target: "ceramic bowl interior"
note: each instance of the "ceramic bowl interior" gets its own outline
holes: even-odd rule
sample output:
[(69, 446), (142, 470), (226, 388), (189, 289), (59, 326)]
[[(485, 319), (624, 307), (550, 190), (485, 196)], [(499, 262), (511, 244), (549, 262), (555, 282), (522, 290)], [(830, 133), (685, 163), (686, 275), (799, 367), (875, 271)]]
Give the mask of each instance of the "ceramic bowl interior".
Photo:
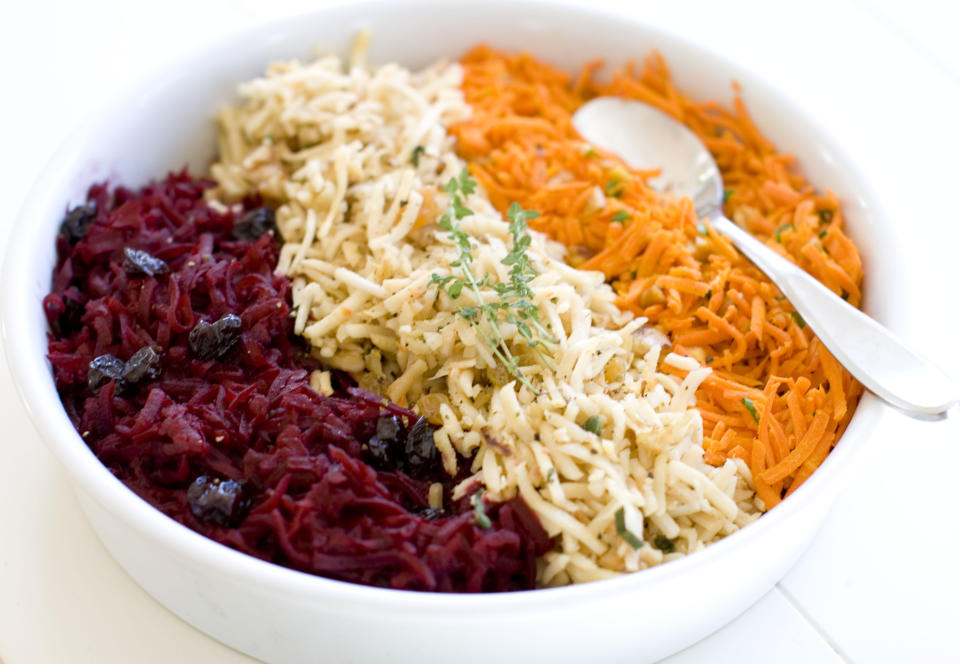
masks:
[[(656, 49), (664, 56), (679, 87), (701, 99), (730, 100), (733, 79), (742, 85), (743, 97), (757, 124), (778, 147), (795, 155), (803, 172), (815, 186), (832, 188), (842, 199), (851, 235), (862, 250), (866, 274), (865, 309), (889, 327), (898, 328), (897, 240), (876, 196), (840, 144), (783, 91), (720, 56), (658, 30), (598, 10), (566, 8), (532, 2), (435, 3), (430, 1), (349, 3), (266, 25), (216, 42), (147, 76), (138, 87), (122, 92), (65, 145), (39, 179), (17, 223), (22, 230), (8, 254), (3, 285), (3, 332), (8, 360), (22, 399), (44, 441), (67, 469), (85, 511), (111, 553), (145, 589), (180, 616), (225, 643), (268, 661), (378, 660), (421, 661), (455, 654), (464, 661), (550, 656), (557, 661), (579, 661), (585, 656), (646, 661), (671, 653), (717, 629), (753, 603), (787, 571), (819, 527), (880, 411), (879, 402), (865, 396), (837, 449), (801, 489), (753, 525), (687, 558), (619, 579), (564, 588), (488, 596), (455, 596), (383, 590), (323, 579), (264, 563), (216, 544), (170, 520), (131, 493), (98, 462), (74, 430), (60, 404), (46, 358), (46, 325), (39, 301), (49, 290), (56, 232), (66, 207), (82, 200), (89, 184), (106, 179), (135, 186), (185, 164), (202, 173), (214, 155), (213, 112), (234, 97), (235, 85), (261, 73), (270, 60), (311, 57), (316, 46), (344, 55), (359, 28), (373, 30), (369, 63), (396, 61), (413, 69), (439, 58), (453, 59), (480, 41), (511, 50), (528, 49), (540, 58), (573, 72), (590, 59), (602, 56), (612, 68)], [(464, 648), (464, 630), (495, 635), (478, 648)]]

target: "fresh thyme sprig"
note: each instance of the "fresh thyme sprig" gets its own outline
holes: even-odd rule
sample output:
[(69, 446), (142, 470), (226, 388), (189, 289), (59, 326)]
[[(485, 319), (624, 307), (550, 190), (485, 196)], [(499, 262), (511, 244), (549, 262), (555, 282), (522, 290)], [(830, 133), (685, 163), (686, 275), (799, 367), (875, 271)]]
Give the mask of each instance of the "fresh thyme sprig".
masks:
[[(531, 265), (527, 252), (532, 240), (527, 233), (527, 222), (537, 217), (539, 212), (522, 209), (517, 203), (512, 203), (507, 213), (512, 241), (512, 249), (501, 262), (510, 268), (508, 281), (493, 283), (488, 273), (481, 278), (474, 274), (471, 266), (473, 259), (471, 237), (461, 229), (460, 221), (474, 212), (464, 205), (464, 198), (475, 191), (476, 183), (465, 168), (458, 177), (451, 178), (443, 188), (450, 198), (450, 205), (438, 221), (439, 228), (448, 231), (458, 250), (458, 258), (450, 264), (461, 276), (433, 274), (427, 287), (434, 286), (455, 301), (459, 313), (472, 327), (507, 371), (533, 392), (538, 392), (520, 370), (518, 360), (512, 353), (501, 333), (500, 326), (502, 321), (513, 325), (547, 368), (554, 370), (545, 352), (556, 340), (540, 323), (538, 306), (533, 302), (534, 294), (529, 284), (537, 275), (536, 269)], [(476, 302), (475, 306), (461, 306), (456, 302), (465, 288), (473, 292)], [(492, 289), (499, 298), (488, 303), (481, 292), (482, 287)]]

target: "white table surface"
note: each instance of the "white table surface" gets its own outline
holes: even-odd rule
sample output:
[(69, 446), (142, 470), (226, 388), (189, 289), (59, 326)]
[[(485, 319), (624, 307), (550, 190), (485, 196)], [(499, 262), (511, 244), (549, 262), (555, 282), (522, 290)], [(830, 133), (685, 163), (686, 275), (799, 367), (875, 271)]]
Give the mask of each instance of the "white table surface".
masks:
[[(606, 2), (743, 62), (818, 116), (828, 132), (841, 137), (879, 190), (891, 216), (901, 223), (910, 297), (906, 336), (960, 377), (960, 278), (955, 267), (960, 256), (960, 216), (958, 197), (960, 138), (960, 48), (957, 41), (958, 12), (951, 0), (808, 0), (790, 3), (661, 1), (657, 2)], [(919, 423), (891, 411), (885, 417), (831, 516), (800, 562), (764, 599), (719, 632), (669, 659), (667, 663), (960, 662), (960, 575), (957, 519), (960, 413), (943, 423)], [(0, 402), (4, 419), (0, 445), (0, 658), (5, 664), (166, 662), (177, 661), (234, 664), (253, 661), (198, 632), (151, 599), (114, 562), (89, 527), (67, 485), (66, 476), (33, 431), (4, 367), (0, 372)], [(37, 173), (79, 118), (96, 107), (105, 93), (153, 65), (217, 33), (323, 4), (308, 0), (257, 2), (253, 0), (145, 3), (100, 0), (64, 1), (0, 5), (0, 52), (4, 81), (0, 115), (2, 134), (0, 233), (6, 238), (30, 230), (13, 228), (13, 217)]]

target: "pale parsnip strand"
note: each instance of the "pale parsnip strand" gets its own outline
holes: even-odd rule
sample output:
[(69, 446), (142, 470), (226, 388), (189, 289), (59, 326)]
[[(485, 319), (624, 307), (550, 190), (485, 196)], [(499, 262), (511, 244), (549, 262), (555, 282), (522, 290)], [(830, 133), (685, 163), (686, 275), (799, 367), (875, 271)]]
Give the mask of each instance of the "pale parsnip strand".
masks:
[[(513, 325), (501, 323), (500, 330), (533, 392), (509, 374), (457, 308), (481, 303), (467, 288), (456, 302), (427, 285), (433, 274), (459, 276), (450, 265), (459, 256), (456, 246), (434, 222), (448, 202), (441, 186), (464, 168), (444, 127), (470, 115), (461, 93), (459, 65), (440, 62), (415, 73), (394, 65), (366, 69), (362, 43), (353, 53), (349, 71), (335, 58), (273, 64), (266, 76), (241, 86), (241, 103), (220, 113), (221, 160), (212, 169), (219, 186), (212, 194), (227, 203), (253, 193), (278, 206), (277, 219), (284, 242), (277, 271), (292, 278), (296, 330), (312, 343), (315, 355), (330, 366), (351, 371), (361, 385), (425, 415), (440, 427), (434, 438), (448, 473), (456, 470), (459, 456), (474, 456), (471, 478), (456, 488), (461, 496), (479, 481), (494, 501), (522, 496), (558, 544), (541, 562), (539, 583), (549, 585), (594, 580), (641, 569), (698, 549), (748, 523), (757, 516), (750, 472), (741, 461), (714, 468), (703, 461), (701, 420), (693, 405), (695, 389), (710, 371), (689, 358), (663, 353), (659, 339), (614, 306), (614, 293), (599, 274), (577, 270), (563, 263), (563, 247), (534, 232), (527, 256), (540, 274), (530, 283), (542, 322), (557, 341), (549, 346), (553, 371), (540, 362)], [(462, 229), (474, 238), (473, 269), (499, 283), (510, 280), (503, 260), (512, 245), (508, 226), (480, 191), (464, 200), (476, 214), (462, 219)], [(635, 551), (616, 531), (617, 514), (621, 508), (627, 529), (646, 544)], [(682, 382), (657, 370), (660, 362), (688, 372)], [(311, 382), (320, 391), (330, 391), (330, 374), (317, 371)], [(658, 535), (674, 540), (675, 552), (666, 554), (652, 543)], [(587, 432), (582, 425), (591, 417), (600, 418), (601, 435)], [(480, 298), (489, 303), (500, 296), (485, 287)]]

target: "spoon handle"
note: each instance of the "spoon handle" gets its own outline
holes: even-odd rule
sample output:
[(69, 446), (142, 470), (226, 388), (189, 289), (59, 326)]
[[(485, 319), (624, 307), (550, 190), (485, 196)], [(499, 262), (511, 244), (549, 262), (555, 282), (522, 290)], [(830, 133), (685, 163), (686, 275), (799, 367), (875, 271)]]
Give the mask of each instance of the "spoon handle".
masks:
[(886, 402), (912, 415), (927, 419), (942, 416), (957, 400), (958, 388), (940, 369), (919, 357), (884, 327), (839, 297), (804, 271), (763, 244), (721, 214), (710, 219), (713, 228), (729, 238), (744, 255), (773, 281), (828, 350), (865, 387)]

